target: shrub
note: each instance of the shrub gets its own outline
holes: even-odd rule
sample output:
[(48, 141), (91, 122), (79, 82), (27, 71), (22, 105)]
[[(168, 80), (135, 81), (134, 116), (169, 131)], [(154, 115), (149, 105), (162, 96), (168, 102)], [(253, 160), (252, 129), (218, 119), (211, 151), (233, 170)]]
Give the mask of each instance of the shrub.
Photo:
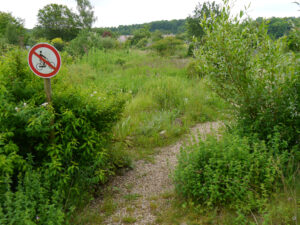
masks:
[(151, 39), (153, 42), (158, 41), (162, 39), (163, 39), (163, 35), (161, 31), (157, 30), (155, 30), (151, 35)]
[(289, 34), (287, 38), (288, 48), (291, 50), (295, 52), (300, 52), (300, 29), (298, 28), (294, 28)]
[[(112, 93), (99, 93), (94, 90), (82, 90), (65, 84), (59, 80), (53, 79), (53, 104), (44, 103), (43, 83), (41, 79), (33, 75), (26, 62), (26, 51), (12, 50), (0, 62), (0, 98), (1, 102), (0, 113), (0, 195), (7, 197), (0, 201), (0, 215), (7, 214), (3, 223), (9, 224), (24, 220), (28, 224), (36, 222), (36, 215), (38, 215), (43, 224), (62, 224), (60, 218), (64, 216), (63, 211), (71, 209), (86, 197), (87, 188), (94, 184), (106, 182), (117, 166), (123, 166), (121, 158), (116, 159), (116, 163), (112, 152), (108, 151), (107, 147), (112, 137), (112, 127), (120, 118), (124, 103), (123, 99)], [(59, 196), (59, 202), (52, 200), (52, 196)], [(15, 219), (11, 216), (14, 212), (18, 215)], [(46, 204), (41, 206), (42, 201)]]
[(143, 39), (149, 39), (151, 35), (150, 30), (149, 32), (149, 27), (145, 26), (145, 27), (134, 31), (133, 36), (130, 40), (131, 45), (136, 45), (138, 43)]
[(188, 64), (187, 69), (187, 76), (190, 78), (201, 78), (205, 76), (205, 75), (201, 69), (199, 65), (199, 62), (197, 60), (193, 60)]
[(258, 208), (263, 199), (268, 197), (270, 193), (280, 187), (281, 165), (283, 161), (282, 157), (273, 156), (263, 141), (259, 141), (254, 138), (241, 137), (234, 134), (225, 134), (219, 142), (215, 137), (210, 137), (205, 141), (201, 141), (196, 144), (182, 148), (179, 157), (178, 165), (175, 171), (174, 179), (177, 192), (187, 198), (191, 198), (194, 201), (210, 208), (220, 206), (229, 206), (234, 209), (240, 209), (241, 206), (246, 210)]
[(55, 38), (51, 40), (51, 44), (55, 46), (54, 47), (58, 50), (61, 51), (63, 50), (65, 45), (64, 41), (60, 38)]
[(285, 51), (286, 44), (284, 39), (273, 42), (267, 34), (267, 29), (263, 22), (258, 28), (251, 20), (240, 21), (243, 13), (231, 19), (229, 10), (224, 8), (220, 16), (211, 18), (214, 22), (211, 27), (211, 20), (203, 20), (202, 24), (206, 33), (204, 44), (199, 46), (199, 50), (196, 53), (200, 69), (209, 77), (212, 89), (220, 96), (231, 104), (237, 116), (238, 124), (243, 127), (244, 133), (257, 133), (260, 139), (267, 140), (268, 135), (273, 133), (275, 128), (280, 132), (282, 140), (287, 141), (290, 147), (299, 143), (300, 111), (299, 86), (300, 81), (299, 70), (299, 64), (293, 54), (287, 53)]
[(58, 192), (53, 192), (50, 188), (49, 181), (45, 179), (38, 173), (29, 169), (22, 180), (19, 184), (16, 191), (12, 192), (10, 187), (10, 183), (6, 180), (6, 187), (5, 192), (1, 191), (0, 206), (0, 223), (4, 225), (9, 224), (55, 224), (59, 225), (64, 223), (64, 215), (62, 203), (61, 199)]
[(136, 47), (139, 48), (145, 48), (147, 46), (148, 42), (148, 38), (144, 38), (140, 39), (136, 44)]
[(167, 37), (163, 39), (155, 42), (152, 44), (151, 48), (158, 52), (160, 55), (164, 56), (169, 55), (173, 55), (183, 44), (184, 43), (180, 40), (173, 37)]
[(109, 37), (103, 37), (95, 32), (92, 32), (82, 31), (76, 38), (71, 41), (66, 49), (67, 52), (71, 55), (77, 57), (79, 57), (83, 55), (88, 53), (92, 48), (99, 49), (110, 49), (118, 47), (118, 44), (116, 40)]

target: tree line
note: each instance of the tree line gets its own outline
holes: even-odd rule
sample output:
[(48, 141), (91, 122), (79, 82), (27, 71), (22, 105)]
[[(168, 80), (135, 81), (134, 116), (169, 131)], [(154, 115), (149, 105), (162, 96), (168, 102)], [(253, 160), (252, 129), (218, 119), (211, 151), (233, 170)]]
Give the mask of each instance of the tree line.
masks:
[[(87, 31), (92, 31), (102, 35), (105, 32), (108, 36), (127, 35), (133, 35), (142, 29), (146, 29), (150, 32), (160, 31), (163, 34), (182, 34), (187, 39), (191, 40), (196, 37), (201, 39), (204, 33), (200, 22), (205, 16), (209, 16), (211, 11), (218, 16), (220, 13), (220, 6), (214, 2), (210, 2), (198, 3), (192, 14), (185, 19), (156, 21), (148, 23), (129, 25), (121, 25), (117, 27), (103, 28), (91, 28), (97, 18), (89, 0), (76, 0), (77, 6), (75, 12), (71, 9), (64, 5), (58, 4), (49, 4), (38, 11), (37, 18), (38, 24), (32, 29), (24, 29), (24, 19), (14, 17), (11, 13), (0, 12), (0, 44), (4, 42), (17, 45), (32, 45), (36, 39), (43, 38), (50, 40), (56, 38), (60, 38), (64, 41), (70, 41), (77, 37), (82, 30)], [(285, 35), (289, 35), (294, 29), (299, 30), (300, 24), (300, 17), (290, 17), (282, 18), (272, 17), (267, 19), (268, 27), (268, 33), (271, 38), (277, 39)], [(262, 16), (253, 21), (259, 25), (263, 20)], [(300, 34), (294, 34), (296, 39)]]

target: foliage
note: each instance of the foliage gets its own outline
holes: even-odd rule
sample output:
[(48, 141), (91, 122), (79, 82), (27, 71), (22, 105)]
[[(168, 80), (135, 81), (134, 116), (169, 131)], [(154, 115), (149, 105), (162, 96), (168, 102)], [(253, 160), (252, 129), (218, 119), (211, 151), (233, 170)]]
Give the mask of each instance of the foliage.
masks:
[(103, 37), (107, 37), (116, 38), (117, 36), (117, 34), (110, 29), (108, 28), (92, 28), (91, 31), (95, 32), (101, 36)]
[(24, 43), (25, 34), (25, 30), (23, 24), (24, 23), (22, 19), (13, 17), (10, 13), (1, 12), (0, 10), (0, 38), (2, 38), (6, 39), (9, 44), (21, 44), (22, 40)]
[[(284, 36), (285, 35), (289, 35), (293, 27), (299, 27), (300, 25), (300, 18), (290, 17), (281, 18), (277, 17), (274, 17), (267, 19), (266, 22), (268, 25), (268, 33), (272, 39), (277, 39)], [(260, 25), (264, 20), (262, 17), (259, 17), (254, 21)]]
[(203, 4), (200, 3), (199, 2), (194, 11), (194, 15), (192, 16), (187, 17), (186, 21), (186, 25), (187, 33), (190, 39), (194, 37), (198, 38), (200, 40), (203, 36), (205, 32), (204, 31), (200, 23), (201, 20), (205, 19), (210, 20), (208, 19), (212, 16), (211, 14), (216, 17), (220, 15), (220, 6), (213, 1), (212, 3), (208, 2), (204, 2)]
[(122, 35), (132, 35), (135, 31), (144, 27), (148, 25), (150, 32), (154, 32), (158, 30), (159, 31), (165, 34), (171, 34), (169, 33), (176, 34), (183, 33), (185, 30), (185, 19), (181, 19), (179, 20), (172, 20), (168, 21), (166, 20), (158, 21), (154, 21), (149, 23), (130, 25), (121, 25), (115, 28), (115, 27), (109, 28), (114, 32), (116, 32), (121, 34)]
[(73, 56), (78, 57), (88, 53), (91, 49), (95, 48), (96, 49), (112, 49), (117, 47), (118, 45), (117, 41), (115, 39), (108, 37), (104, 37), (104, 38), (100, 35), (94, 32), (89, 32), (85, 30), (82, 30), (77, 37), (70, 42), (66, 49), (67, 52)]
[(4, 196), (0, 200), (0, 223), (4, 225), (9, 224), (55, 224), (59, 225), (64, 223), (64, 214), (61, 199), (57, 191), (52, 194), (54, 195), (49, 195), (51, 192), (49, 180), (45, 179), (37, 172), (28, 169), (24, 176), (23, 180), (19, 184), (16, 191), (11, 191), (10, 183), (6, 181), (5, 192), (1, 191), (1, 196)]
[(138, 48), (143, 49), (147, 46), (148, 42), (148, 38), (145, 37), (145, 38), (140, 39), (136, 44), (135, 46)]
[(245, 133), (257, 133), (261, 139), (267, 140), (268, 136), (276, 130), (281, 134), (282, 141), (288, 142), (289, 146), (297, 145), (299, 138), (300, 111), (299, 96), (299, 64), (293, 54), (286, 54), (285, 50), (286, 46), (285, 40), (278, 40), (274, 42), (268, 37), (266, 27), (263, 22), (258, 28), (251, 20), (246, 20), (240, 25), (240, 19), (243, 15), (243, 13), (231, 19), (228, 12), (229, 8), (226, 8), (219, 17), (213, 17), (214, 24), (211, 28), (211, 20), (204, 20), (202, 24), (206, 32), (205, 45), (200, 46), (197, 56), (201, 70), (210, 77), (211, 87), (224, 99), (231, 104), (237, 116), (239, 126), (243, 128)]
[(83, 29), (91, 29), (93, 23), (96, 21), (96, 16), (95, 18), (93, 8), (89, 0), (76, 0), (77, 4), (77, 9), (79, 14), (78, 17), (78, 22), (79, 26)]
[(163, 37), (163, 36), (161, 31), (157, 30), (155, 31), (151, 34), (151, 38), (152, 42), (158, 41), (164, 38)]
[(57, 37), (61, 37), (63, 40), (67, 41), (71, 40), (76, 37), (79, 31), (78, 26), (78, 16), (73, 12), (65, 5), (53, 4), (49, 4), (39, 10), (38, 15), (38, 24), (36, 29), (40, 37), (44, 37), (50, 40)]
[(288, 48), (293, 51), (296, 52), (300, 52), (300, 30), (299, 26), (297, 29), (296, 27), (293, 29), (292, 30), (287, 37)]
[[(58, 80), (54, 80), (53, 97), (53, 104), (44, 103), (43, 85), (40, 78), (32, 74), (27, 65), (26, 51), (15, 49), (5, 55), (0, 62), (0, 98), (2, 103), (0, 109), (0, 195), (6, 197), (0, 200), (0, 214), (7, 214), (3, 223), (11, 224), (14, 220), (19, 221), (24, 220), (34, 224), (37, 216), (47, 224), (61, 224), (60, 222), (65, 216), (62, 210), (70, 210), (87, 196), (86, 188), (96, 184), (105, 182), (114, 171), (117, 166), (122, 166), (122, 157), (115, 159), (107, 148), (112, 136), (112, 126), (119, 120), (124, 104), (124, 99), (115, 94), (100, 92), (89, 89), (84, 90), (70, 86)], [(18, 216), (12, 217), (13, 212)]]
[[(142, 39), (147, 40), (149, 37), (150, 39), (151, 34), (149, 30), (149, 27), (146, 26), (142, 28), (134, 31), (133, 33), (133, 37), (131, 39), (131, 45), (133, 45), (133, 46), (138, 44)], [(144, 40), (143, 43), (145, 42)], [(144, 47), (146, 46), (141, 46)]]
[[(211, 208), (217, 206), (228, 206), (236, 210), (250, 210), (257, 209), (263, 203), (262, 199), (269, 197), (273, 191), (280, 187), (280, 179), (282, 172), (280, 169), (284, 158), (273, 156), (263, 141), (256, 140), (255, 138), (243, 138), (234, 134), (225, 134), (220, 141), (211, 136), (206, 140), (182, 149), (179, 158), (179, 162), (175, 172), (174, 179), (177, 192), (186, 197), (192, 199), (196, 202)], [(276, 152), (277, 150), (275, 145), (273, 151)]]
[[(224, 102), (208, 89), (204, 84), (204, 80), (197, 80), (187, 79), (186, 74), (186, 64), (189, 59), (180, 59), (173, 57), (161, 57), (151, 52), (147, 53), (139, 50), (134, 50), (120, 49), (104, 51), (93, 49), (88, 55), (84, 55), (77, 65), (72, 65), (72, 71), (76, 71), (69, 82), (74, 82), (84, 88), (94, 86), (101, 90), (105, 90), (115, 93), (121, 93), (125, 96), (127, 100), (124, 112), (122, 118), (114, 128), (116, 149), (129, 149), (129, 154), (135, 158), (140, 157), (145, 157), (152, 151), (150, 148), (169, 144), (182, 134), (187, 131), (188, 127), (197, 122), (211, 121), (222, 117), (221, 109), (225, 107)], [(158, 134), (164, 130), (166, 131), (164, 135)]]
[(181, 47), (183, 46), (183, 42), (180, 40), (173, 37), (167, 37), (165, 38), (155, 42), (151, 45), (151, 48), (157, 51), (161, 56), (172, 55)]
[(64, 49), (65, 43), (61, 38), (55, 38), (51, 40), (51, 43), (57, 50), (62, 51)]
[[(249, 222), (248, 217), (252, 215), (257, 225), (258, 221), (254, 214), (258, 213), (262, 215), (261, 221), (267, 223), (278, 219), (270, 218), (265, 207), (271, 204), (274, 193), (286, 190), (286, 186), (290, 186), (298, 172), (299, 157), (300, 121), (299, 95), (300, 91), (299, 63), (293, 52), (286, 52), (287, 44), (285, 38), (274, 41), (269, 37), (267, 27), (263, 21), (258, 25), (248, 18), (243, 20), (243, 11), (237, 16), (230, 15), (229, 1), (225, 0), (225, 5), (219, 16), (213, 16), (208, 19), (204, 18), (201, 22), (205, 34), (203, 44), (199, 45), (195, 55), (200, 69), (211, 88), (222, 98), (230, 104), (235, 116), (235, 121), (220, 138), (211, 138), (183, 148), (179, 157), (179, 162), (174, 178), (177, 192), (193, 203), (211, 209), (221, 207), (225, 212), (229, 207), (229, 212), (237, 217), (234, 220), (236, 224), (243, 224)], [(280, 221), (291, 221), (291, 218), (283, 217)], [(292, 207), (288, 208), (290, 216)], [(295, 210), (292, 215), (296, 214)]]
[(201, 78), (205, 76), (205, 75), (201, 69), (199, 65), (199, 62), (197, 60), (193, 60), (188, 64), (187, 69), (187, 76), (190, 78)]

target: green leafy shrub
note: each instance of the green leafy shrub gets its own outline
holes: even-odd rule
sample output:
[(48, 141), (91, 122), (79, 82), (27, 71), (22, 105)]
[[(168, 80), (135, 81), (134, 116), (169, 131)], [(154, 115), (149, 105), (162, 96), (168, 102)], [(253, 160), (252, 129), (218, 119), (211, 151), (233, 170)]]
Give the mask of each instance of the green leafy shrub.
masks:
[(288, 48), (293, 51), (296, 52), (300, 52), (300, 29), (298, 28), (294, 28), (289, 34), (287, 37)]
[(167, 37), (163, 39), (155, 42), (151, 45), (151, 48), (158, 52), (160, 55), (165, 56), (174, 55), (175, 52), (183, 46), (183, 44), (182, 40), (177, 39), (173, 37)]
[(199, 62), (197, 60), (193, 60), (188, 64), (187, 69), (187, 76), (190, 78), (201, 78), (205, 76), (205, 75), (201, 69), (199, 65)]
[[(61, 224), (60, 219), (65, 217), (63, 211), (69, 211), (87, 196), (87, 187), (107, 181), (108, 177), (113, 174), (116, 167), (123, 166), (121, 157), (115, 159), (112, 152), (108, 150), (108, 145), (112, 137), (112, 127), (120, 118), (124, 103), (124, 99), (113, 93), (101, 93), (94, 90), (84, 90), (72, 87), (59, 80), (53, 79), (53, 100), (52, 104), (45, 102), (42, 79), (33, 75), (26, 62), (26, 52), (17, 49), (10, 52), (0, 61), (0, 98), (1, 102), (0, 109), (0, 195), (7, 197), (0, 201), (0, 214), (7, 214), (3, 223), (8, 224), (24, 220), (28, 224), (35, 224), (37, 214), (43, 224)], [(59, 202), (52, 202), (52, 196), (59, 196)], [(12, 216), (13, 212), (17, 214), (14, 221)], [(42, 201), (46, 202), (44, 206), (40, 206)], [(48, 213), (53, 213), (53, 215), (47, 217)], [(34, 186), (31, 191), (31, 181)], [(29, 176), (33, 173), (36, 178)]]
[(27, 53), (17, 48), (14, 48), (6, 54), (0, 60), (0, 85), (6, 88), (6, 93), (8, 98), (14, 102), (27, 101), (30, 99), (34, 100), (38, 100), (42, 102), (41, 97), (42, 99), (42, 93), (43, 87), (40, 83), (40, 79), (36, 76), (33, 75), (28, 66), (27, 57)]
[(162, 39), (163, 39), (163, 35), (161, 31), (157, 30), (155, 30), (151, 35), (151, 39), (153, 42), (158, 41)]
[(103, 37), (97, 33), (93, 32), (82, 31), (76, 38), (69, 42), (69, 44), (66, 48), (66, 51), (71, 55), (77, 57), (81, 56), (88, 53), (92, 48), (99, 49), (112, 49), (118, 47), (118, 43), (115, 39), (108, 37)]
[(58, 50), (61, 51), (63, 50), (65, 45), (64, 41), (60, 38), (55, 38), (51, 40), (51, 44), (55, 46), (54, 47)]
[(187, 56), (194, 56), (195, 47), (195, 43), (193, 42), (191, 42), (188, 47)]
[(211, 27), (211, 20), (204, 19), (202, 23), (205, 33), (205, 43), (199, 46), (199, 50), (196, 53), (200, 69), (209, 77), (212, 89), (220, 96), (231, 104), (237, 116), (239, 126), (244, 129), (244, 133), (257, 133), (260, 139), (267, 140), (268, 135), (272, 134), (275, 128), (281, 135), (281, 139), (288, 142), (289, 146), (299, 145), (300, 110), (299, 87), (300, 79), (299, 71), (300, 66), (293, 54), (285, 53), (286, 45), (285, 39), (272, 41), (267, 34), (267, 29), (263, 22), (258, 28), (249, 18), (241, 23), (242, 13), (238, 16), (231, 18), (229, 8), (226, 6), (219, 17), (211, 17), (214, 22)]
[(237, 210), (241, 207), (246, 210), (250, 210), (257, 209), (263, 201), (262, 199), (269, 197), (272, 192), (281, 186), (280, 180), (282, 172), (280, 168), (285, 159), (284, 156), (275, 156), (270, 152), (265, 143), (254, 138), (241, 137), (234, 134), (225, 134), (220, 141), (213, 137), (209, 137), (206, 141), (201, 141), (196, 144), (182, 148), (180, 153), (178, 165), (175, 171), (174, 179), (177, 192), (187, 198), (191, 198), (194, 201), (208, 207), (227, 206)]
[(150, 30), (149, 32), (149, 27), (146, 26), (142, 28), (134, 31), (133, 33), (133, 37), (130, 40), (131, 45), (134, 46), (138, 44), (142, 39), (149, 39), (151, 35)]
[(29, 169), (22, 180), (19, 184), (16, 191), (11, 191), (10, 182), (6, 181), (5, 191), (1, 190), (0, 209), (0, 223), (4, 225), (9, 224), (55, 224), (59, 225), (64, 223), (64, 215), (62, 203), (61, 198), (58, 192), (53, 192), (50, 188), (49, 181), (45, 179), (38, 173)]
[(136, 47), (139, 48), (145, 48), (147, 46), (148, 42), (148, 38), (144, 38), (140, 39), (136, 44)]

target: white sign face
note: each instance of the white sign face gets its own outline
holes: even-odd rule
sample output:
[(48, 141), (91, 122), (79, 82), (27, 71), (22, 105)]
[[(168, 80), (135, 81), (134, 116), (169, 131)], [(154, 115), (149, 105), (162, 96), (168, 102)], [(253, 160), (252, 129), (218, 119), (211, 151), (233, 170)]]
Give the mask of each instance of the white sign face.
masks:
[(52, 51), (48, 48), (42, 47), (35, 50), (39, 56), (43, 58), (50, 63), (53, 67), (51, 69), (50, 65), (46, 64), (43, 60), (36, 55), (34, 54), (32, 58), (32, 62), (34, 66), (40, 73), (45, 74), (49, 74), (55, 70), (57, 63), (57, 59), (53, 51)]
[(36, 45), (29, 51), (28, 62), (31, 69), (35, 74), (43, 78), (49, 78), (55, 76), (58, 72), (60, 68), (61, 63), (61, 59), (59, 54), (57, 50), (52, 46), (46, 43), (41, 43)]

